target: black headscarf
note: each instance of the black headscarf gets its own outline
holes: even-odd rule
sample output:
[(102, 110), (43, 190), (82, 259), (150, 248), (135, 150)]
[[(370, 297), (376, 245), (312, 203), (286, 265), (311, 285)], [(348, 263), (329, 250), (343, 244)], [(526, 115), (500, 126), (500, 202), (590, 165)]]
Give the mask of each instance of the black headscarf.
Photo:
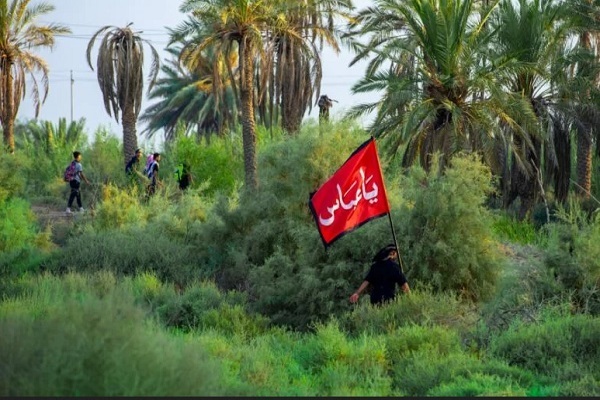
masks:
[(390, 252), (398, 250), (394, 244), (389, 244), (380, 250), (373, 258), (373, 262), (383, 261), (384, 260), (389, 256)]

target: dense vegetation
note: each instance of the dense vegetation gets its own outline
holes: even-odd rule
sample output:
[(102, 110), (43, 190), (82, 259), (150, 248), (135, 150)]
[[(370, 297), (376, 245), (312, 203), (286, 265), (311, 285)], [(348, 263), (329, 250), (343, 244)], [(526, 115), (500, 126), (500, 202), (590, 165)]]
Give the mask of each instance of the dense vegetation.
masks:
[(393, 216), (412, 293), (387, 306), (374, 309), (365, 298), (355, 307), (347, 299), (361, 281), (374, 251), (392, 239), (386, 219), (375, 220), (324, 249), (307, 206), (308, 193), (334, 171), (368, 134), (350, 123), (336, 123), (323, 130), (309, 124), (294, 138), (262, 131), (259, 158), (261, 189), (250, 201), (240, 188), (242, 159), (238, 139), (216, 139), (209, 145), (182, 137), (166, 147), (163, 171), (171, 171), (181, 155), (193, 157), (194, 186), (188, 193), (179, 193), (173, 177), (165, 172), (163, 189), (148, 201), (115, 165), (120, 165), (120, 142), (100, 131), (83, 148), (83, 163), (93, 184), (83, 188), (84, 201), (91, 209), (74, 217), (36, 218), (29, 206), (62, 209), (67, 190), (60, 180), (68, 145), (58, 147), (49, 155), (43, 147), (23, 147), (14, 155), (4, 155), (1, 162), (29, 176), (26, 182), (6, 174), (1, 181), (0, 284), (0, 394), (10, 395), (597, 395), (600, 391), (598, 330), (600, 326), (598, 222), (573, 202), (553, 212), (553, 222), (537, 227), (491, 206), (493, 183), (489, 169), (474, 156), (457, 155), (443, 174), (414, 167), (402, 175), (392, 163), (383, 163)]
[[(163, 129), (164, 145), (143, 144), (145, 153), (161, 150), (160, 187), (154, 196), (146, 196), (147, 178), (126, 176), (123, 167), (139, 140), (136, 125), (143, 93), (142, 35), (129, 26), (101, 28), (97, 74), (109, 114), (123, 116), (123, 140), (100, 127), (91, 135), (83, 121), (16, 121), (26, 75), (39, 72), (45, 90), (48, 67), (32, 50), (53, 45), (55, 35), (69, 32), (60, 25), (36, 25), (36, 18), (54, 9), (50, 4), (31, 6), (29, 0), (0, 0), (0, 119), (5, 144), (0, 157), (0, 396), (220, 395), (503, 396), (600, 396), (600, 263), (599, 176), (592, 167), (598, 158), (598, 43), (600, 3), (594, 0), (553, 1), (373, 0), (376, 6), (356, 12), (348, 0), (185, 0), (180, 7), (187, 20), (169, 31), (171, 60), (160, 69), (166, 76), (154, 82), (157, 61), (150, 68), (151, 98), (159, 101), (142, 114), (148, 137)], [(374, 253), (393, 239), (387, 218), (376, 219), (324, 249), (307, 204), (309, 196), (372, 134), (377, 138), (399, 250), (412, 291), (381, 307), (372, 307), (366, 296), (353, 306), (348, 298), (362, 281)], [(348, 117), (301, 124), (304, 115), (318, 97), (322, 70), (320, 55), (324, 43), (337, 51), (343, 41), (369, 66), (353, 91), (381, 93), (378, 102), (355, 106)], [(89, 185), (83, 184), (84, 213), (63, 214), (68, 188), (61, 176), (74, 150), (81, 151)], [(195, 180), (185, 193), (177, 187), (172, 171), (185, 160)], [(364, 130), (353, 117), (374, 112), (373, 124)], [(44, 98), (34, 85), (36, 104)], [(95, 40), (88, 45), (88, 62)]]

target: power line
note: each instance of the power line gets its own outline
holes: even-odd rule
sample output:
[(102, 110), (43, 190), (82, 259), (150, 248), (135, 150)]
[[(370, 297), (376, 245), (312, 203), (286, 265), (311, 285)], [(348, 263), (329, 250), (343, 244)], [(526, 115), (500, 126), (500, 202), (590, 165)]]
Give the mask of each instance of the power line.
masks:
[[(83, 35), (55, 35), (56, 37), (61, 38), (84, 40), (88, 41), (91, 39), (92, 35), (87, 36)], [(146, 41), (151, 43), (152, 44), (157, 44), (166, 45), (170, 42), (164, 41), (159, 41), (148, 39), (146, 39)]]
[[(67, 23), (52, 21), (54, 22), (39, 20), (40, 23), (49, 25), (52, 24), (58, 24), (67, 26), (78, 27), (83, 27), (99, 29), (102, 28), (108, 25), (91, 25), (83, 24)], [(167, 32), (163, 29), (159, 29), (151, 28), (146, 29), (140, 28), (135, 28), (136, 31), (151, 32)]]

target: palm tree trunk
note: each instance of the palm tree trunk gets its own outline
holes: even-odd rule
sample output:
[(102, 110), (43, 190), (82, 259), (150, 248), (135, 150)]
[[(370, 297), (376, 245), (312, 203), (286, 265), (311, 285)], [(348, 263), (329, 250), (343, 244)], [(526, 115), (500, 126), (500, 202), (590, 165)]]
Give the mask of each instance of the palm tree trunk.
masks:
[(585, 123), (584, 126), (578, 126), (577, 131), (577, 157), (576, 168), (578, 187), (578, 192), (581, 197), (586, 198), (590, 198), (591, 188), (592, 160), (592, 137), (591, 130)]
[(134, 153), (137, 147), (136, 119), (136, 117), (133, 108), (133, 104), (128, 104), (124, 107), (122, 116), (123, 136), (123, 148), (124, 164), (126, 165), (130, 158)]
[(285, 55), (286, 65), (284, 69), (285, 81), (286, 83), (282, 85), (281, 91), (282, 99), (282, 127), (288, 134), (297, 134), (300, 128), (304, 111), (303, 106), (304, 99), (301, 89), (303, 85), (303, 81), (304, 77), (303, 73), (304, 69), (302, 63), (303, 61), (300, 53), (300, 49), (291, 46), (289, 42), (284, 42), (282, 51)]
[[(592, 141), (591, 130), (584, 121), (584, 125), (577, 128), (577, 153), (576, 168), (578, 187), (578, 193), (584, 198), (589, 198), (591, 191), (592, 157)], [(592, 47), (591, 42), (591, 36), (590, 32), (584, 32), (581, 36), (581, 40), (583, 48), (590, 51)], [(586, 99), (589, 99), (589, 90), (587, 93)], [(587, 69), (587, 65), (583, 67)]]
[(242, 60), (241, 87), (242, 129), (244, 157), (245, 177), (245, 186), (251, 191), (255, 191), (258, 187), (256, 151), (256, 139), (255, 122), (253, 98), (254, 80), (253, 45), (249, 40), (244, 38), (240, 43), (240, 60)]
[(1, 90), (5, 90), (5, 94), (6, 108), (3, 112), (2, 125), (3, 129), (4, 143), (7, 150), (13, 155), (15, 149), (14, 134), (14, 126), (15, 114), (14, 110), (15, 106), (14, 101), (14, 79), (12, 73), (10, 61), (3, 64), (8, 64), (8, 70), (6, 76), (6, 86)]
[[(539, 187), (537, 177), (534, 171), (539, 170), (539, 155), (541, 151), (541, 142), (536, 138), (532, 138), (533, 148), (525, 148), (525, 156), (526, 162), (532, 166), (531, 171), (527, 172), (522, 170), (518, 165), (516, 160), (513, 159), (511, 170), (510, 187), (506, 204), (506, 208), (518, 197), (520, 198), (520, 207), (518, 213), (518, 220), (524, 220), (527, 215), (533, 208), (537, 201), (539, 194)], [(524, 145), (519, 137), (515, 137), (515, 147), (520, 147)]]
[(555, 195), (558, 202), (563, 203), (567, 200), (570, 183), (571, 169), (571, 139), (568, 130), (557, 128), (555, 128), (555, 135), (557, 158), (557, 165), (554, 172), (555, 190)]

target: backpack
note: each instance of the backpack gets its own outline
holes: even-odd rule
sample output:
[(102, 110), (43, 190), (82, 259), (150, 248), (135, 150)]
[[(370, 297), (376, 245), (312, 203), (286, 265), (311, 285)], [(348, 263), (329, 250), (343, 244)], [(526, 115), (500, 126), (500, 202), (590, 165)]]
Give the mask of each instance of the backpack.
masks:
[(151, 179), (153, 178), (153, 175), (154, 165), (158, 163), (156, 161), (152, 161), (150, 165), (147, 169), (146, 172), (146, 176)]
[(152, 165), (154, 161), (154, 156), (153, 154), (149, 154), (147, 158), (145, 166), (143, 171), (146, 176), (148, 176), (149, 173)]
[(76, 171), (76, 163), (77, 162), (73, 161), (66, 167), (64, 174), (64, 180), (65, 182), (69, 182), (75, 179)]
[(179, 183), (181, 180), (184, 172), (184, 168), (183, 164), (179, 164), (174, 173), (176, 181)]

